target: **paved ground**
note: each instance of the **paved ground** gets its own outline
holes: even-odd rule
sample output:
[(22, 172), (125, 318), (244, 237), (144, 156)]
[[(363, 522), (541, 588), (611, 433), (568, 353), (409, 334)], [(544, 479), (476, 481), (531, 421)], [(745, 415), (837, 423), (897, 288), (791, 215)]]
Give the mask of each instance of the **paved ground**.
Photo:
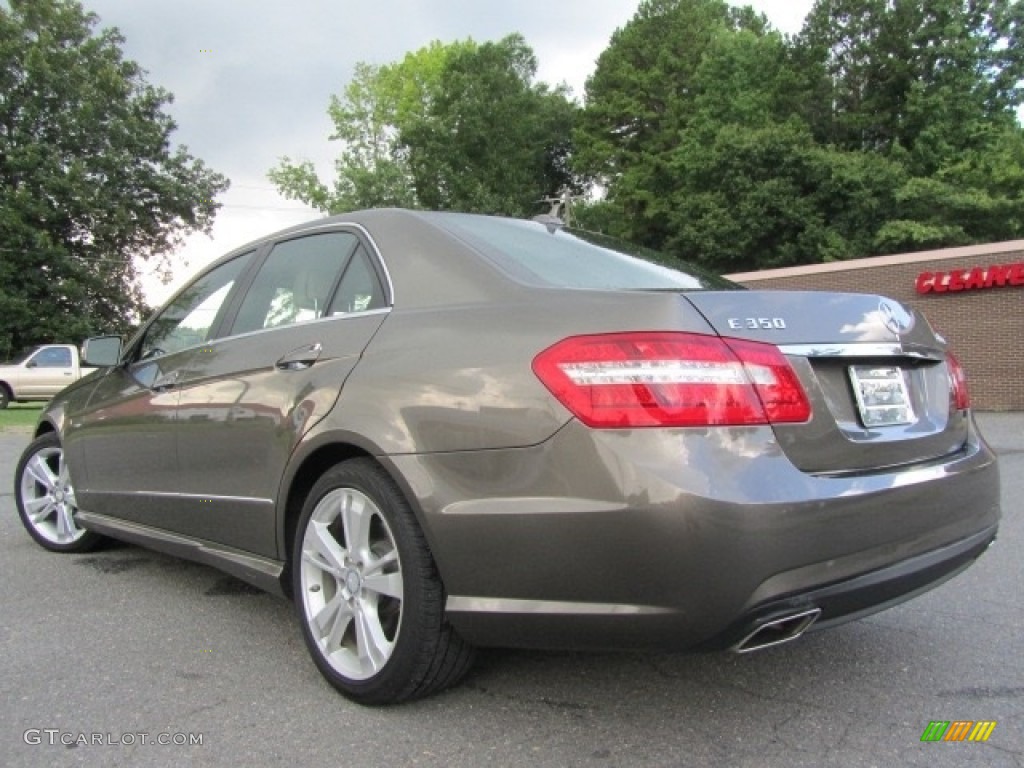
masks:
[[(211, 570), (124, 545), (91, 555), (56, 556), (39, 549), (20, 528), (9, 489), (13, 465), (28, 435), (0, 432), (0, 766), (326, 765), (365, 766), (786, 766), (1024, 766), (1024, 607), (1022, 562), (1024, 489), (1024, 414), (983, 416), (983, 430), (1003, 456), (1005, 515), (1000, 541), (972, 570), (920, 599), (876, 616), (755, 655), (602, 655), (490, 652), (460, 688), (426, 701), (391, 709), (364, 709), (346, 702), (323, 683), (306, 655), (289, 605)], [(997, 720), (998, 724), (988, 744), (921, 744), (920, 737), (929, 720)], [(163, 734), (201, 735), (202, 746), (143, 745)], [(78, 736), (133, 740), (134, 744), (59, 745)]]

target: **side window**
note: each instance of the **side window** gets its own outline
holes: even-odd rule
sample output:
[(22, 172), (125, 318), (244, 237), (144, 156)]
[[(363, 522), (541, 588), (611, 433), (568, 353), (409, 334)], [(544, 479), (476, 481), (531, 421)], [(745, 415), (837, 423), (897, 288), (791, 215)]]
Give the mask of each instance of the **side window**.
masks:
[(312, 235), (282, 242), (275, 246), (260, 269), (240, 308), (230, 333), (238, 334), (318, 319), (326, 316), (327, 302), (340, 273), (353, 250), (358, 244), (358, 239), (352, 233), (336, 232)]
[(334, 316), (383, 308), (386, 304), (385, 296), (369, 255), (364, 248), (360, 245), (344, 274), (341, 283), (330, 308), (330, 314)]
[(154, 320), (147, 331), (141, 347), (141, 359), (150, 358), (172, 353), (205, 342), (234, 285), (251, 258), (253, 252), (249, 252), (222, 265), (205, 275), (190, 286)]
[(56, 368), (71, 367), (72, 363), (71, 353), (69, 349), (63, 348), (48, 348), (40, 351), (32, 357), (30, 362), (41, 368)]

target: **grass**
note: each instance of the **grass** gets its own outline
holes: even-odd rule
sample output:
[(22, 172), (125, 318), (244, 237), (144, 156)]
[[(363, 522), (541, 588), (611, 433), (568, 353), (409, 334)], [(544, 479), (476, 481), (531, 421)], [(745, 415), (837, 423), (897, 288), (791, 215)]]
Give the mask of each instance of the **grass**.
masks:
[(35, 402), (31, 403), (11, 403), (8, 408), (0, 411), (0, 432), (16, 431), (21, 432), (30, 432), (34, 426), (44, 404)]

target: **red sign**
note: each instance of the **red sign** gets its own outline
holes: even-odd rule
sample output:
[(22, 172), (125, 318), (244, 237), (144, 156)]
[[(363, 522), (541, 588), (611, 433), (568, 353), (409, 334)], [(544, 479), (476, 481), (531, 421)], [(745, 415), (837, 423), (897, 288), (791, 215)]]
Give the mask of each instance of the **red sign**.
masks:
[(917, 292), (922, 294), (956, 292), (986, 289), (1007, 286), (1024, 286), (1024, 261), (1012, 264), (949, 270), (949, 272), (924, 272), (918, 276), (916, 284)]

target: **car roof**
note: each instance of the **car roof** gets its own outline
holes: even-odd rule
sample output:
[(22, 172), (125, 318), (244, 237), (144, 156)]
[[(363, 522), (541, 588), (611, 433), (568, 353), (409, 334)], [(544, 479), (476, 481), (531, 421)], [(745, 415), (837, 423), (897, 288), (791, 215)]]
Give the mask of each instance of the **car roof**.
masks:
[[(267, 235), (238, 248), (210, 265), (209, 269), (272, 241), (279, 241), (343, 227), (360, 229), (371, 248), (380, 255), (390, 284), (392, 304), (405, 309), (522, 300), (527, 292), (572, 288), (600, 290), (629, 290), (624, 287), (549, 282), (524, 270), (511, 253), (532, 238), (531, 227), (554, 234), (558, 228), (549, 220), (528, 220), (449, 211), (443, 212), (388, 208), (347, 212), (299, 224)], [(472, 232), (487, 220), (515, 225), (519, 231), (506, 241), (507, 247), (487, 242)], [(681, 263), (671, 269), (692, 276), (701, 273), (699, 269)], [(704, 284), (693, 288), (729, 287), (727, 281), (705, 275), (709, 279), (717, 280), (721, 285)], [(576, 230), (565, 230), (577, 238), (581, 233)], [(611, 245), (613, 251), (626, 244)]]

